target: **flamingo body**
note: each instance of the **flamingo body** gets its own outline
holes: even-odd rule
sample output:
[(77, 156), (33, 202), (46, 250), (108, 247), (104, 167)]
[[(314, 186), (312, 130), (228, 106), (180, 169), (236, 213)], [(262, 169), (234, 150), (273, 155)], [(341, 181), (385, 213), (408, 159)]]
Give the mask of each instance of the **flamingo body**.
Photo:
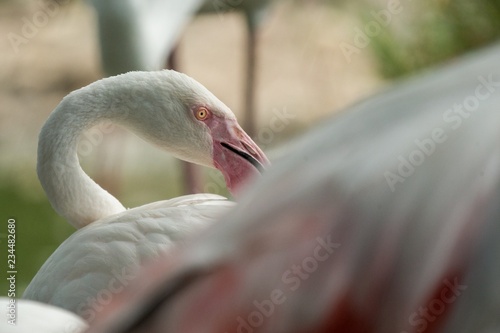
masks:
[[(224, 198), (209, 194), (197, 194), (154, 203), (128, 210), (114, 197), (93, 181), (79, 166), (77, 151), (78, 139), (83, 131), (104, 121), (110, 121), (127, 127), (143, 138), (184, 160), (219, 169), (223, 174), (230, 189), (234, 192), (250, 180), (267, 161), (265, 155), (239, 126), (232, 111), (200, 84), (191, 78), (175, 71), (133, 72), (101, 80), (68, 95), (51, 114), (40, 133), (37, 170), (40, 181), (54, 209), (79, 230), (64, 242), (45, 263), (29, 285), (23, 297), (56, 305), (74, 312), (91, 321), (95, 315), (91, 305), (109, 302), (113, 293), (127, 283), (117, 276), (134, 274), (140, 265), (159, 256), (174, 244), (211, 223), (233, 205)], [(95, 301), (95, 296), (107, 299)]]
[(87, 321), (92, 321), (96, 315), (92, 308), (106, 305), (114, 294), (126, 287), (138, 273), (139, 267), (161, 256), (190, 235), (200, 232), (235, 205), (222, 196), (203, 194), (197, 194), (149, 204), (126, 211), (94, 222), (80, 229), (63, 242), (53, 254), (46, 261), (25, 291), (23, 298), (35, 300), (63, 308), (79, 315)]
[(500, 257), (500, 112), (500, 71), (497, 65), (500, 47), (496, 45), (425, 76), (409, 80), (390, 90), (360, 103), (300, 139), (285, 159), (277, 162), (226, 217), (167, 259), (145, 269), (141, 280), (127, 288), (102, 314), (102, 320), (93, 326), (91, 333), (158, 332), (295, 332), (324, 333), (337, 332), (362, 333), (497, 332), (500, 328), (500, 272), (498, 264)]

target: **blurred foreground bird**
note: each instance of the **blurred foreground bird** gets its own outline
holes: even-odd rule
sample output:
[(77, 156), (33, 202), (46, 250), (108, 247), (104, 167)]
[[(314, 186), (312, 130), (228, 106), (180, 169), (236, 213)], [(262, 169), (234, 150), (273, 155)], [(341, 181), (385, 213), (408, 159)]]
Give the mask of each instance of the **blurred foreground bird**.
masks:
[(157, 202), (128, 210), (114, 197), (89, 178), (80, 167), (77, 151), (80, 136), (85, 130), (104, 122), (116, 123), (129, 129), (141, 137), (178, 158), (220, 170), (231, 192), (236, 193), (269, 162), (265, 155), (241, 128), (231, 110), (198, 82), (184, 74), (168, 70), (155, 72), (133, 72), (101, 80), (70, 94), (56, 107), (43, 127), (39, 138), (37, 172), (41, 183), (54, 209), (78, 230), (63, 243), (44, 264), (27, 288), (23, 297), (59, 306), (79, 314), (88, 320), (94, 317), (92, 306), (106, 304), (110, 295), (125, 287), (140, 265), (155, 258), (190, 233), (197, 232), (227, 211), (233, 205), (222, 197), (210, 194), (198, 194)]
[(230, 214), (170, 256), (145, 269), (140, 277), (98, 314), (102, 319), (89, 330), (93, 333), (156, 332), (266, 332), (281, 333), (382, 332), (386, 333), (441, 332), (500, 332), (500, 119), (500, 45), (496, 45), (419, 78), (412, 79), (352, 107), (299, 140), (286, 158), (275, 163)]

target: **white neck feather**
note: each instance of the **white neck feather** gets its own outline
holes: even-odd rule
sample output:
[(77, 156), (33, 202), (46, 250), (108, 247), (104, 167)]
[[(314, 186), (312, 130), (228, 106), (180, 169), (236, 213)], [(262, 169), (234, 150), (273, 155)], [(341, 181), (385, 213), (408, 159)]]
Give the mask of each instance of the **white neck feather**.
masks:
[(92, 222), (107, 216), (126, 210), (119, 201), (93, 181), (81, 168), (77, 154), (77, 146), (81, 133), (105, 119), (105, 109), (97, 109), (90, 105), (76, 105), (65, 99), (54, 111), (45, 124), (40, 134), (39, 140), (37, 169), (38, 177), (54, 209), (70, 223), (78, 229)]
[(219, 109), (227, 108), (199, 83), (185, 75), (174, 71), (159, 71), (157, 72), (133, 72), (101, 80), (74, 92), (65, 97), (52, 113), (43, 127), (39, 137), (37, 171), (41, 183), (54, 209), (74, 226), (79, 228), (104, 217), (126, 210), (119, 201), (89, 178), (80, 167), (77, 152), (77, 143), (82, 132), (104, 121), (116, 123), (123, 125), (151, 143), (165, 149), (178, 158), (203, 165), (213, 167), (211, 134), (204, 125), (188, 119), (189, 106), (199, 103)]

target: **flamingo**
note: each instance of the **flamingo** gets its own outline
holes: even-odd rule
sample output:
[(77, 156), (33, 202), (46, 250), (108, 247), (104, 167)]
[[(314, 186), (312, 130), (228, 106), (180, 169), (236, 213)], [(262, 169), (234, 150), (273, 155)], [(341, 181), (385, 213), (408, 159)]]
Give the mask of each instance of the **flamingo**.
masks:
[(183, 248), (145, 268), (139, 278), (102, 311), (89, 333), (158, 332), (323, 333), (340, 332), (359, 333), (498, 332), (500, 307), (500, 205), (500, 70), (497, 65), (500, 49), (498, 44), (418, 78), (413, 78), (381, 94), (357, 104), (297, 141), (286, 158), (276, 162), (246, 194), (237, 207), (201, 235), (196, 236)]
[(27, 300), (17, 299), (11, 302), (11, 299), (6, 297), (0, 297), (0, 308), (5, 309), (10, 312), (8, 317), (3, 316), (0, 322), (0, 331), (12, 333), (80, 333), (86, 330), (88, 326), (82, 319), (75, 314), (57, 307), (37, 302)]
[[(38, 149), (37, 172), (41, 183), (54, 209), (78, 230), (62, 243), (43, 265), (26, 289), (23, 298), (55, 305), (76, 313), (88, 320), (92, 320), (91, 305), (107, 301), (99, 299), (126, 286), (139, 265), (154, 258), (191, 233), (201, 229), (233, 206), (222, 196), (208, 194), (191, 195), (153, 203), (128, 210), (114, 197), (89, 178), (80, 167), (77, 154), (78, 138), (83, 131), (103, 121), (110, 121), (126, 127), (141, 137), (181, 159), (220, 170), (231, 192), (236, 194), (268, 161), (265, 155), (241, 128), (231, 110), (198, 82), (186, 75), (170, 70), (154, 72), (132, 72), (100, 80), (69, 94), (54, 110), (41, 130)], [(94, 302), (90, 297), (99, 297)]]
[[(134, 70), (160, 70), (168, 57), (170, 65), (174, 63), (173, 59), (176, 45), (183, 28), (188, 24), (190, 19), (199, 11), (203, 13), (212, 12), (222, 13), (231, 10), (241, 10), (244, 14), (247, 30), (247, 56), (244, 111), (243, 124), (251, 138), (255, 135), (255, 115), (253, 103), (254, 99), (256, 46), (256, 28), (263, 15), (263, 10), (270, 0), (258, 0), (227, 3), (223, 1), (191, 0), (176, 1), (154, 0), (141, 1), (129, 0), (91, 0), (92, 5), (96, 9), (101, 57), (103, 69), (108, 75), (115, 75)], [(183, 175), (187, 193), (197, 193), (200, 187), (199, 175), (195, 167), (188, 163), (182, 163)], [(178, 69), (173, 66), (168, 66), (172, 69)]]
[[(179, 35), (202, 1), (198, 0), (171, 1), (157, 0), (138, 1), (130, 0), (92, 0), (91, 3), (96, 11), (102, 68), (107, 75), (117, 75), (131, 71), (156, 70), (162, 69), (165, 60), (175, 47)], [(195, 166), (189, 163), (181, 162), (182, 167), (186, 193), (196, 193), (200, 185)], [(103, 179), (116, 178), (111, 183), (117, 183), (116, 175), (111, 174)], [(115, 161), (114, 164), (118, 163), (113, 170), (119, 167), (119, 161)]]
[(256, 29), (264, 14), (265, 7), (269, 5), (270, 0), (239, 1), (185, 0), (181, 1), (173, 0), (150, 0), (144, 1), (124, 0), (91, 0), (92, 5), (96, 9), (102, 66), (107, 75), (115, 75), (134, 70), (160, 70), (169, 56), (174, 51), (180, 35), (183, 29), (197, 12), (204, 13), (221, 13), (236, 10), (241, 11), (244, 15), (247, 31), (247, 59), (245, 92), (244, 123), (252, 137), (255, 131), (255, 124), (253, 107), (255, 76), (256, 44)]

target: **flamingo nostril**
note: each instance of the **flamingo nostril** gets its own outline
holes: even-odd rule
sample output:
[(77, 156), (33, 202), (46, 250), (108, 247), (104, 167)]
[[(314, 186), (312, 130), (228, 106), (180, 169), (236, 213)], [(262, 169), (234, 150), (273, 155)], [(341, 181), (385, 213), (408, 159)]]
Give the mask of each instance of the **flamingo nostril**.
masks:
[(258, 155), (257, 153), (252, 146), (247, 144), (245, 141), (241, 141), (242, 144), (249, 153), (253, 155)]

